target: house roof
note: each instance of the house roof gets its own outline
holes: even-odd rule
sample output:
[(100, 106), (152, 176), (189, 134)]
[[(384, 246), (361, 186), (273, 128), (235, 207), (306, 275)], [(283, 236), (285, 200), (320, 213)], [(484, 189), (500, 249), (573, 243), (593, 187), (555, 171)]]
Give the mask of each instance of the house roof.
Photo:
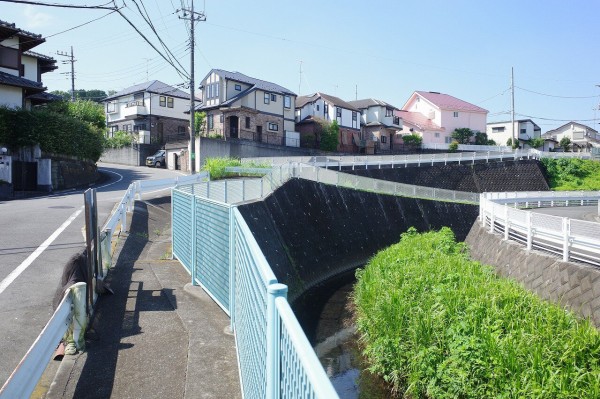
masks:
[[(296, 94), (290, 90), (277, 84), (259, 79), (253, 78), (241, 73), (237, 72), (232, 72), (220, 69), (213, 69), (206, 75), (208, 76), (213, 72), (229, 80), (232, 80), (252, 85), (254, 89), (259, 89), (264, 91), (285, 94), (296, 96)], [(203, 80), (207, 78), (205, 77)]]
[(380, 106), (388, 108), (391, 108), (395, 110), (398, 110), (398, 108), (390, 104), (383, 101), (371, 98), (367, 99), (365, 99), (350, 101), (348, 103), (359, 109), (366, 109), (373, 106)]
[(319, 97), (334, 105), (343, 108), (356, 112), (360, 112), (360, 110), (351, 104), (337, 97), (322, 93), (318, 92), (311, 95), (303, 96), (298, 96), (296, 100), (296, 108), (301, 108), (306, 104), (315, 102)]
[(543, 134), (545, 136), (550, 136), (554, 134), (563, 128), (572, 125), (576, 125), (581, 128), (597, 133), (599, 133), (594, 129), (588, 126), (574, 121), (569, 121), (571, 122), (566, 123), (555, 129), (548, 131)]
[(402, 110), (398, 110), (393, 114), (402, 118), (404, 124), (410, 124), (416, 127), (421, 130), (436, 131), (445, 131), (445, 129), (439, 126), (426, 117), (422, 114), (418, 112), (414, 112)]
[(29, 99), (34, 103), (45, 103), (57, 101), (61, 101), (62, 97), (46, 92), (41, 92), (39, 93), (38, 93), (27, 96), (27, 99)]
[(24, 51), (29, 50), (34, 47), (46, 41), (40, 34), (34, 34), (34, 33), (17, 28), (15, 24), (0, 20), (0, 42), (11, 37), (17, 36), (26, 40), (20, 41), (21, 49)]
[(5, 85), (23, 88), (28, 89), (32, 92), (38, 91), (39, 92), (45, 91), (46, 89), (41, 82), (37, 82), (0, 71), (0, 85)]
[(457, 98), (450, 95), (437, 92), (415, 91), (403, 107), (404, 110), (413, 97), (417, 95), (428, 101), (441, 110), (472, 112), (488, 113), (489, 111), (485, 109)]
[(164, 94), (173, 97), (184, 98), (186, 99), (190, 97), (189, 93), (183, 91), (167, 84), (157, 80), (151, 81), (128, 87), (114, 94), (103, 99), (102, 101), (109, 101), (117, 98), (136, 93), (141, 92), (146, 92), (160, 94)]
[(49, 72), (57, 69), (56, 60), (53, 58), (36, 52), (30, 51), (26, 51), (22, 54), (28, 56), (35, 58), (37, 58), (39, 63), (40, 67), (42, 73)]

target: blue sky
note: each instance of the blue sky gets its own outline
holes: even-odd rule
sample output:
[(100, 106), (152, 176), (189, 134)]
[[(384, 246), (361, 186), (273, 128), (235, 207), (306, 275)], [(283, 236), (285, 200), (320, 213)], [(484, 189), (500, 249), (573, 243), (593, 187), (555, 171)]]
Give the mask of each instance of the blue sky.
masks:
[[(554, 1), (411, 1), (329, 1), (213, 0), (195, 0), (196, 9), (205, 9), (208, 21), (197, 24), (196, 76), (200, 80), (212, 67), (241, 72), (253, 77), (271, 81), (303, 95), (320, 91), (348, 100), (373, 97), (401, 107), (414, 90), (436, 91), (446, 93), (488, 109), (488, 121), (510, 120), (510, 69), (515, 69), (515, 110), (518, 118), (530, 117), (546, 131), (573, 119), (598, 129), (600, 120), (600, 62), (598, 17), (600, 13), (600, 2), (594, 0)], [(113, 14), (82, 27), (48, 38), (46, 43), (32, 50), (63, 59), (55, 51), (67, 51), (73, 45), (76, 59), (76, 88), (118, 90), (137, 83), (155, 79), (171, 84), (183, 83), (183, 79), (150, 48), (119, 15)], [(0, 2), (0, 19), (16, 23), (18, 27), (48, 36), (105, 15), (106, 11), (65, 9)], [(136, 0), (145, 5), (161, 38), (189, 70), (186, 27), (174, 11), (191, 0)], [(59, 70), (43, 75), (44, 84), (51, 90), (69, 90), (71, 81), (60, 72), (69, 72), (69, 65), (59, 63)], [(149, 28), (139, 15), (132, 0), (125, 0), (128, 7), (122, 10), (156, 44)], [(100, 4), (103, 0), (54, 0), (66, 4)], [(303, 73), (300, 86), (300, 61)]]

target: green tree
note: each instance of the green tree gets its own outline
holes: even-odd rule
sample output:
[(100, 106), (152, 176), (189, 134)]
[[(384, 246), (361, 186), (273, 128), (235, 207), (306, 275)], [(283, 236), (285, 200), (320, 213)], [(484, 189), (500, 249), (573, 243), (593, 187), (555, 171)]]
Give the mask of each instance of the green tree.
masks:
[(562, 151), (568, 152), (572, 145), (572, 143), (569, 137), (565, 136), (560, 140), (559, 144), (559, 148), (560, 147), (564, 150)]
[[(87, 90), (83, 89), (79, 89), (75, 91), (75, 98), (78, 100), (88, 100), (96, 102), (101, 102), (108, 95), (104, 90), (94, 89)], [(71, 92), (67, 91), (55, 90), (50, 93), (62, 97), (63, 100), (67, 101), (71, 101)], [(109, 96), (111, 92), (114, 94), (114, 91), (109, 91)]]
[(512, 138), (509, 138), (506, 143), (506, 145), (512, 147), (514, 149), (520, 148), (519, 147), (519, 142), (518, 140), (514, 140), (514, 143)]
[(473, 137), (475, 133), (470, 129), (468, 128), (457, 128), (452, 132), (451, 137), (456, 140), (459, 144), (468, 144), (470, 141), (471, 137)]
[(413, 148), (420, 147), (422, 143), (422, 137), (416, 134), (408, 134), (410, 135), (406, 135), (402, 136), (403, 142), (406, 145)]
[(339, 126), (337, 122), (338, 121), (334, 121), (322, 131), (321, 136), (320, 145), (320, 149), (324, 151), (336, 151), (339, 143)]
[(533, 138), (529, 140), (528, 141), (528, 145), (532, 148), (536, 149), (542, 147), (544, 144), (544, 139), (540, 137), (536, 138)]
[(202, 111), (202, 112), (197, 111), (195, 112), (194, 127), (194, 131), (196, 135), (200, 135), (205, 131), (205, 127), (206, 113)]

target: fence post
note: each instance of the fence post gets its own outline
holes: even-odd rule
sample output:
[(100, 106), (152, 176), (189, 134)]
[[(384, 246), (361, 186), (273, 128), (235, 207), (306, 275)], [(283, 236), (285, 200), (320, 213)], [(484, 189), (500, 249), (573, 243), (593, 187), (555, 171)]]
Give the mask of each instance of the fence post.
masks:
[(563, 257), (562, 257), (564, 262), (568, 262), (569, 258), (569, 248), (570, 226), (570, 219), (566, 217), (563, 217), (562, 223), (563, 241)]
[(267, 286), (266, 339), (266, 399), (278, 399), (280, 390), (280, 358), (279, 354), (280, 350), (280, 328), (279, 318), (275, 302), (277, 297), (286, 297), (288, 288), (286, 285), (277, 283)]
[(527, 238), (527, 250), (532, 250), (533, 233), (531, 217), (531, 211), (526, 212), (526, 218)]
[(494, 212), (495, 204), (493, 203), (491, 203), (490, 210), (490, 227), (489, 232), (492, 233), (494, 232), (494, 228), (495, 218)]
[(121, 221), (121, 231), (127, 231), (127, 222), (126, 218), (127, 216), (125, 208), (125, 206), (123, 203), (120, 205)]
[(226, 179), (224, 182), (224, 202), (227, 203), (228, 197), (228, 182)]
[(509, 239), (509, 231), (510, 227), (509, 218), (509, 213), (508, 211), (509, 207), (505, 204), (504, 208), (505, 210), (505, 218), (504, 235), (504, 239), (507, 240)]
[(482, 193), (480, 193), (479, 208), (479, 215), (482, 227), (485, 227), (485, 216), (484, 212), (485, 212), (484, 198), (484, 194)]

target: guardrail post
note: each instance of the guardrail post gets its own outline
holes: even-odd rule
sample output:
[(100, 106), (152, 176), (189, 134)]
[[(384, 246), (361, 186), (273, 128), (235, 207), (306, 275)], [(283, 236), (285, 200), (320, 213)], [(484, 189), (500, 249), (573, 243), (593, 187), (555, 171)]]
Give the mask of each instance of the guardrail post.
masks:
[(530, 211), (526, 213), (526, 218), (527, 238), (527, 250), (531, 250), (532, 249), (532, 245), (533, 237), (534, 232), (532, 228), (531, 213), (532, 215), (531, 211)]
[(121, 231), (127, 231), (127, 223), (126, 218), (127, 214), (126, 213), (125, 206), (123, 203), (120, 205), (121, 221)]
[(568, 262), (569, 258), (569, 249), (570, 227), (570, 219), (566, 217), (563, 217), (562, 223), (563, 241), (563, 255), (562, 257), (564, 262)]
[(277, 283), (272, 284), (267, 287), (266, 340), (266, 394), (266, 399), (278, 399), (280, 390), (280, 327), (279, 318), (275, 302), (277, 297), (286, 297), (288, 288), (286, 285)]
[(484, 194), (482, 193), (480, 193), (479, 198), (480, 196), (479, 203), (479, 217), (481, 222), (481, 226), (484, 227), (485, 227), (485, 216), (484, 211), (485, 213), (484, 198)]
[(463, 152), (459, 153), (459, 156), (458, 163), (460, 166), (462, 158), (462, 153)]
[(504, 208), (505, 210), (505, 216), (504, 214), (505, 219), (504, 234), (504, 239), (507, 240), (509, 239), (509, 233), (510, 225), (508, 217), (509, 212), (508, 211), (509, 207), (505, 204)]
[(490, 207), (490, 227), (489, 232), (492, 233), (494, 232), (494, 228), (495, 218), (494, 211), (495, 205), (493, 202)]
[(66, 334), (65, 341), (66, 342), (65, 351), (65, 355), (74, 355), (79, 350), (83, 350), (85, 347), (85, 341), (84, 336), (86, 329), (87, 322), (86, 305), (86, 300), (87, 296), (86, 291), (86, 283), (80, 282), (71, 286), (69, 289), (73, 305), (73, 315), (71, 325)]
[(419, 154), (418, 157), (418, 165), (420, 168), (421, 162), (421, 154)]

